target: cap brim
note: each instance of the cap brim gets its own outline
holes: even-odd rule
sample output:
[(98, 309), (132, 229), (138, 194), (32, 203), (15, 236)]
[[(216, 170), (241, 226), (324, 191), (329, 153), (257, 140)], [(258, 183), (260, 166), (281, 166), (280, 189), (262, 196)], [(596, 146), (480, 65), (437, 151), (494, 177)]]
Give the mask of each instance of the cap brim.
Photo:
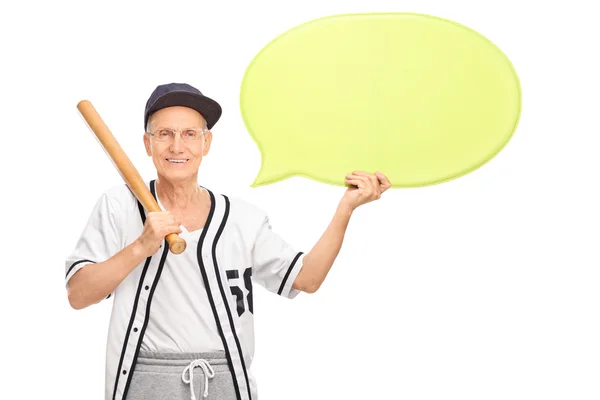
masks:
[(205, 96), (183, 91), (173, 91), (160, 96), (149, 108), (145, 117), (144, 125), (147, 125), (148, 119), (151, 114), (161, 109), (174, 106), (180, 106), (192, 108), (200, 113), (206, 121), (208, 130), (212, 128), (220, 118), (222, 112), (222, 108), (217, 102), (210, 98)]

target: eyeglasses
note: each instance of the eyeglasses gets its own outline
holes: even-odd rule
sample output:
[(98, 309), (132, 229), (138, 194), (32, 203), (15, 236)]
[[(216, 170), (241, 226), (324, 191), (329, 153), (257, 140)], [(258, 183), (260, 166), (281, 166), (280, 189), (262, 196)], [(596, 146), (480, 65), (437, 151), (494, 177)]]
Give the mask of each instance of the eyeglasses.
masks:
[(209, 130), (205, 128), (201, 129), (195, 129), (189, 128), (183, 130), (165, 129), (161, 129), (155, 132), (145, 132), (147, 133), (155, 138), (155, 140), (161, 142), (165, 142), (174, 140), (176, 133), (180, 133), (181, 139), (185, 141), (192, 141), (200, 139)]

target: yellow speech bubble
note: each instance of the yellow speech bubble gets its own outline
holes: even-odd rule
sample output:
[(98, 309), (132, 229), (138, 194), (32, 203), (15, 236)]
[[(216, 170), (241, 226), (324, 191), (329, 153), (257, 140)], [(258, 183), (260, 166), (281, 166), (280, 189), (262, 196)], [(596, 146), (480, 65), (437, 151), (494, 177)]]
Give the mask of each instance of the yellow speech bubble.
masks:
[(240, 91), (240, 109), (245, 126), (261, 152), (261, 168), (251, 187), (271, 184), (297, 175), (329, 184), (344, 186), (346, 174), (355, 170), (385, 173), (396, 188), (426, 186), (448, 181), (469, 173), (486, 163), (505, 147), (517, 127), (521, 112), (521, 89), (518, 77), (510, 61), (500, 49), (482, 35), (462, 25), (442, 18), (410, 13), (367, 13), (325, 17), (297, 26), (274, 39), (257, 54), (246, 69)]

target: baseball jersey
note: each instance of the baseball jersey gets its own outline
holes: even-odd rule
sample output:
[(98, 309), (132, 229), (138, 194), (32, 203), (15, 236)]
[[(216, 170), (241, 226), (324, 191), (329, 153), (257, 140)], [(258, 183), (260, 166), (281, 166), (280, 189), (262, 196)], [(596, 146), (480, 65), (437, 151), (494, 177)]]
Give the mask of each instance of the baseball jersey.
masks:
[[(257, 400), (256, 382), (250, 370), (254, 352), (253, 283), (257, 283), (272, 293), (291, 299), (301, 293), (291, 287), (302, 266), (304, 254), (272, 230), (267, 214), (257, 207), (243, 200), (216, 193), (204, 187), (210, 196), (211, 206), (205, 225), (201, 230), (180, 234), (187, 242), (186, 251), (177, 255), (170, 253), (166, 239), (157, 252), (138, 265), (107, 298), (113, 298), (106, 352), (105, 383), (105, 400), (125, 400), (140, 349), (190, 351), (224, 349), (232, 375), (237, 400)], [(126, 185), (118, 185), (104, 192), (97, 201), (74, 249), (66, 260), (66, 283), (80, 269), (90, 264), (106, 260), (134, 241), (141, 235), (147, 213)], [(156, 200), (155, 180), (146, 183)], [(191, 322), (181, 322), (180, 318), (195, 319)], [(195, 262), (196, 274), (190, 268)], [(195, 282), (182, 282), (183, 277)], [(183, 329), (168, 327), (169, 322), (175, 326)], [(172, 309), (181, 306), (182, 310)]]

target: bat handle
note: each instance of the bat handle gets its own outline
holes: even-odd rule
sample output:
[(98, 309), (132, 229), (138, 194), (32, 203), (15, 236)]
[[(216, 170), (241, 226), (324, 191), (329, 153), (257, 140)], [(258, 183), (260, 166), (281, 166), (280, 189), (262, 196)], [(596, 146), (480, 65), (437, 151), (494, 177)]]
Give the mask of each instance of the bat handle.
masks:
[(185, 240), (175, 233), (172, 233), (166, 236), (167, 243), (168, 242), (170, 247), (170, 251), (175, 254), (179, 254), (183, 252), (186, 248), (186, 244)]

